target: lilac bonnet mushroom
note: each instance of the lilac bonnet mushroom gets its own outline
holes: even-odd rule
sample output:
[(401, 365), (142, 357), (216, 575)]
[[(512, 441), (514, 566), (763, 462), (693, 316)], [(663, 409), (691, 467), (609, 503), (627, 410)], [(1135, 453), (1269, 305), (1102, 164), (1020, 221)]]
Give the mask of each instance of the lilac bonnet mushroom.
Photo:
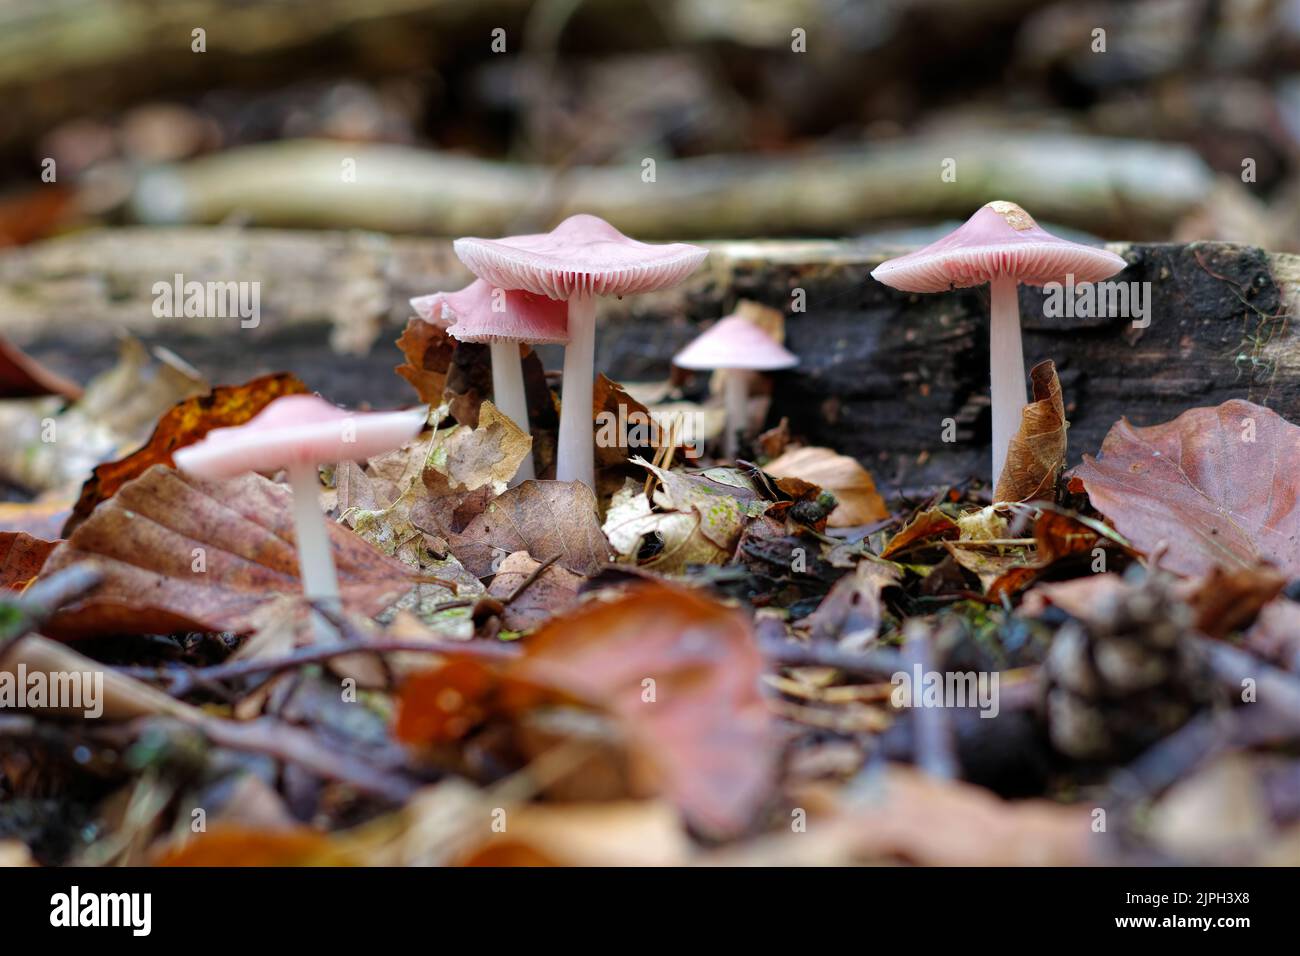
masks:
[[(318, 465), (346, 460), (363, 460), (396, 449), (421, 432), (428, 414), (424, 408), (401, 412), (355, 413), (339, 408), (314, 395), (290, 395), (277, 398), (244, 425), (211, 430), (201, 441), (178, 450), (172, 455), (177, 468), (202, 478), (225, 479), (248, 471), (269, 472), (287, 469), (293, 496), (293, 513), (300, 574), (305, 596), (325, 606), (340, 607), (340, 592), (324, 516), (319, 506)], [(316, 642), (332, 641), (333, 633), (319, 615), (312, 616)]]
[(777, 342), (758, 325), (740, 315), (731, 315), (720, 320), (695, 339), (674, 357), (673, 364), (691, 370), (726, 370), (724, 389), (726, 414), (724, 452), (727, 458), (734, 460), (739, 450), (740, 434), (746, 429), (749, 387), (753, 372), (790, 368), (798, 363), (798, 358)]
[[(566, 303), (529, 292), (495, 288), (480, 279), (458, 292), (434, 294), (413, 299), (411, 303), (421, 318), (445, 328), (452, 337), (464, 342), (487, 342), (490, 348), (493, 384), (493, 402), (526, 434), (531, 433), (519, 344), (565, 344), (569, 340)], [(535, 477), (531, 452), (524, 459), (511, 482), (512, 486)]]
[(1021, 413), (1028, 401), (1021, 338), (1017, 284), (1041, 285), (1073, 276), (1076, 282), (1097, 282), (1114, 275), (1127, 265), (1123, 258), (1104, 249), (1068, 241), (1044, 231), (1018, 204), (996, 200), (980, 208), (965, 224), (931, 245), (881, 264), (871, 275), (886, 285), (907, 292), (930, 293), (991, 283), (990, 369), (991, 373), (993, 474), (991, 487), (996, 487), (1005, 464), (1008, 447), (1021, 422)]
[(674, 286), (697, 268), (708, 253), (705, 248), (681, 243), (651, 245), (631, 239), (598, 217), (579, 214), (566, 219), (548, 233), (493, 239), (469, 237), (455, 240), (455, 253), (476, 276), (499, 288), (522, 290), (568, 302), (568, 342), (565, 355), (561, 416), (558, 443), (557, 479), (563, 481), (581, 480), (594, 488), (593, 386), (595, 334), (595, 299), (599, 296), (621, 296), (664, 289)]

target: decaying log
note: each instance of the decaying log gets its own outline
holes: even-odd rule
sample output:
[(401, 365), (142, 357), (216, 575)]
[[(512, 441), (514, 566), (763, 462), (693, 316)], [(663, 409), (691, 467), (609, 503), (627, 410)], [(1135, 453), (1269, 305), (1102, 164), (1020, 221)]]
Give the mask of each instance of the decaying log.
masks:
[[(912, 219), (963, 218), (986, 201), (1012, 195), (1039, 218), (1108, 236), (1124, 232), (1129, 239), (1168, 235), (1173, 224), (1201, 207), (1215, 179), (1197, 154), (1181, 146), (1067, 135), (1004, 132), (996, 135), (913, 139), (776, 157), (718, 156), (656, 162), (652, 182), (643, 162), (563, 171), (453, 156), (399, 146), (298, 140), (248, 146), (143, 174), (132, 203), (133, 214), (143, 223), (221, 222), (236, 214), (262, 226), (348, 226), (402, 233), (491, 235), (537, 230), (577, 211), (604, 217), (630, 234), (645, 238), (713, 237), (720, 235), (836, 235), (854, 232), (869, 223)], [(948, 160), (956, 179), (942, 176)]]
[[(54, 368), (79, 380), (110, 359), (104, 347), (115, 326), (132, 328), (181, 353), (215, 382), (239, 381), (265, 371), (289, 367), (330, 398), (346, 403), (399, 404), (414, 397), (405, 382), (390, 372), (399, 359), (391, 341), (410, 313), (407, 296), (468, 281), (445, 241), (353, 234), (197, 229), (122, 230), (55, 240), (0, 255), (0, 328)], [(869, 278), (875, 264), (898, 251), (850, 241), (714, 242), (706, 265), (677, 291), (604, 303), (597, 358), (599, 368), (624, 381), (665, 379), (673, 352), (744, 297), (785, 311), (787, 345), (801, 357), (800, 368), (774, 376), (773, 407), (790, 418), (793, 433), (860, 458), (885, 492), (981, 475), (988, 465), (988, 294), (984, 288), (924, 296), (900, 295)], [(1051, 357), (1057, 364), (1067, 404), (1071, 461), (1096, 450), (1109, 427), (1123, 415), (1139, 425), (1169, 420), (1188, 407), (1215, 405), (1233, 397), (1249, 398), (1300, 422), (1300, 346), (1293, 317), (1300, 302), (1300, 257), (1223, 243), (1113, 245), (1131, 264), (1115, 280), (1150, 284), (1149, 325), (1135, 328), (1132, 318), (1046, 318), (1042, 291), (1021, 288), (1026, 366)], [(237, 319), (158, 319), (151, 313), (151, 285), (180, 271), (187, 280), (262, 281), (262, 320), (256, 329), (241, 329)], [(338, 355), (327, 346), (331, 322), (337, 338), (375, 345), (365, 354)], [(956, 424), (956, 442), (942, 440), (949, 418)], [(558, 352), (542, 350), (548, 367), (559, 368)]]

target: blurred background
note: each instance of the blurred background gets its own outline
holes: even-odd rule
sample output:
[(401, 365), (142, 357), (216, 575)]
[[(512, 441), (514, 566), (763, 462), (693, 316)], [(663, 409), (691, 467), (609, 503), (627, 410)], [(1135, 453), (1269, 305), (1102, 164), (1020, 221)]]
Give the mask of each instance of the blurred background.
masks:
[[(964, 216), (1000, 186), (1012, 184), (1039, 218), (1113, 239), (1233, 238), (1286, 250), (1300, 242), (1300, 0), (616, 0), (2, 0), (0, 27), (0, 244), (13, 245), (96, 224), (225, 222), (446, 235), (545, 227), (577, 205), (644, 236), (856, 236), (886, 227)], [(955, 158), (958, 180), (940, 189), (939, 162)], [(338, 188), (348, 159), (355, 162), (351, 191)], [(647, 160), (661, 189), (646, 190)]]
[[(868, 279), (872, 259), (934, 238), (990, 199), (1014, 199), (1059, 234), (1133, 243), (1227, 239), (1278, 252), (1300, 250), (1300, 0), (4, 0), (0, 3), (0, 335), (76, 384), (114, 367), (123, 330), (146, 342), (189, 390), (287, 369), (337, 403), (389, 407), (412, 401), (394, 340), (411, 315), (408, 298), (468, 281), (445, 239), (546, 229), (574, 211), (598, 214), (639, 239), (729, 240), (681, 291), (604, 304), (597, 364), (617, 380), (666, 383), (672, 352), (744, 298), (790, 312), (791, 289), (807, 287), (809, 313), (787, 329), (802, 366), (780, 378), (774, 403), (802, 436), (872, 462), (892, 489), (974, 473), (987, 444), (987, 305), (981, 289), (912, 303)], [(1155, 280), (1159, 321), (1137, 341), (1125, 324), (1027, 325), (1027, 360), (1056, 359), (1069, 404), (1072, 460), (1093, 449), (1121, 414), (1142, 423), (1165, 420), (1187, 407), (1239, 395), (1299, 415), (1282, 285), (1275, 259), (1192, 251), (1134, 254), (1132, 279)], [(235, 280), (260, 288), (260, 323), (155, 315), (153, 286), (183, 274), (186, 281)], [(959, 444), (931, 452), (930, 424), (952, 415), (960, 425)], [(0, 479), (44, 488), (15, 469), (0, 467)], [(151, 369), (140, 360), (120, 377), (133, 384)], [(897, 420), (903, 402), (910, 427), (877, 428)]]

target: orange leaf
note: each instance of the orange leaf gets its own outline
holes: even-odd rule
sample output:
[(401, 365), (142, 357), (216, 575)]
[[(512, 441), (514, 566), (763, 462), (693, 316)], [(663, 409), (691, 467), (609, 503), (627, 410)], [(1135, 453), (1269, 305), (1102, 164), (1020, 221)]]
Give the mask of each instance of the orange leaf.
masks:
[(1056, 484), (1065, 462), (1067, 444), (1065, 412), (1061, 390), (1054, 363), (1049, 360), (1037, 364), (1030, 372), (1034, 400), (1022, 410), (1022, 419), (1019, 429), (1009, 444), (1005, 466), (995, 489), (994, 500), (1011, 502), (1054, 498)]
[(138, 477), (154, 464), (173, 465), (172, 454), (175, 450), (199, 441), (212, 429), (240, 425), (248, 421), (273, 400), (284, 395), (306, 393), (308, 388), (290, 372), (258, 377), (240, 386), (219, 386), (206, 395), (190, 397), (180, 402), (163, 414), (145, 445), (125, 458), (97, 466), (83, 486), (79, 498), (63, 531), (65, 537), (71, 534), (100, 502), (112, 497), (124, 483)]

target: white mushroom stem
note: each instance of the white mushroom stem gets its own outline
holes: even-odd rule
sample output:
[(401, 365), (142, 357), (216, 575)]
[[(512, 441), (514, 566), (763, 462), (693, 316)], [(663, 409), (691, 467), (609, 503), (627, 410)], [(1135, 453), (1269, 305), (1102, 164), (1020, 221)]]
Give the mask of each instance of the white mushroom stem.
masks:
[[(494, 404), (526, 434), (530, 436), (530, 425), (519, 345), (513, 341), (491, 340), (490, 345)], [(511, 488), (535, 477), (531, 450), (524, 458), (510, 484)]]
[(990, 341), (993, 483), (995, 489), (1006, 462), (1009, 444), (1019, 429), (1023, 409), (1028, 401), (1023, 355), (1016, 278), (1002, 277), (991, 282), (991, 314)]
[[(300, 575), (304, 594), (308, 599), (335, 609), (342, 609), (337, 575), (324, 517), (320, 508), (318, 471), (315, 465), (294, 465), (288, 471), (293, 497), (293, 509)], [(312, 613), (312, 620), (314, 641), (318, 644), (329, 644), (337, 641), (337, 636), (331, 625), (318, 613)]]
[(723, 371), (724, 377), (725, 420), (724, 437), (724, 454), (727, 459), (734, 461), (739, 453), (741, 435), (747, 431), (748, 419), (749, 374), (743, 369), (727, 369)]
[(594, 490), (594, 435), (593, 390), (595, 337), (595, 298), (588, 295), (575, 295), (568, 300), (568, 325), (569, 341), (566, 345), (562, 389), (562, 399), (557, 454), (557, 481), (583, 481)]

